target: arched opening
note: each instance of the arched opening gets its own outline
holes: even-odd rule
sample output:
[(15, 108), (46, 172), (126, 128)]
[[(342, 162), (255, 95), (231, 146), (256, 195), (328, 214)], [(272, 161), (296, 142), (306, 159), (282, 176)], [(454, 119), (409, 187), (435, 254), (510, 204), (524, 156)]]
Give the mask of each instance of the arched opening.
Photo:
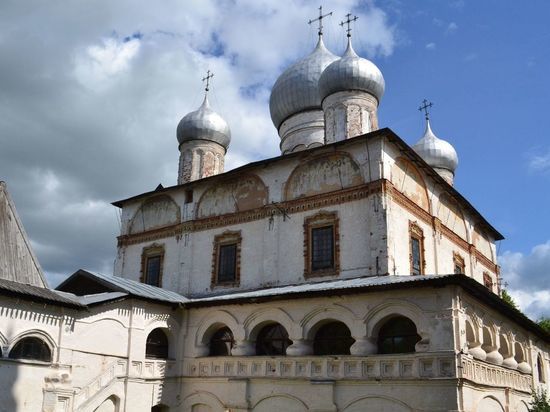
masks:
[(488, 353), (493, 351), (494, 347), (492, 336), (490, 331), (488, 327), (484, 327), (482, 328), (483, 334), (483, 340), (482, 349), (486, 351)]
[(468, 348), (470, 348), (474, 346), (476, 341), (475, 334), (473, 327), (469, 321), (466, 321), (466, 338), (468, 346)]
[(14, 359), (22, 359), (35, 360), (47, 362), (51, 362), (52, 356), (49, 346), (41, 339), (37, 337), (25, 337), (16, 343), (9, 353), (9, 358)]
[(156, 405), (151, 408), (151, 412), (168, 412), (169, 410), (170, 409), (166, 406), (161, 404), (157, 404), (159, 405)]
[(337, 321), (332, 321), (321, 326), (317, 331), (314, 338), (313, 349), (314, 355), (350, 355), (350, 347), (354, 342), (349, 329), (343, 322)]
[(146, 343), (146, 358), (161, 359), (168, 359), (168, 351), (169, 347), (168, 343), (168, 339), (165, 332), (161, 328), (155, 329), (148, 335)]
[(537, 370), (538, 378), (539, 382), (543, 383), (545, 382), (544, 369), (543, 359), (540, 353), (539, 353), (537, 357)]
[(229, 327), (222, 327), (215, 332), (212, 336), (210, 340), (209, 347), (209, 356), (231, 356), (231, 350), (235, 345), (234, 337), (232, 332)]
[(416, 325), (409, 318), (402, 316), (397, 316), (390, 319), (380, 328), (378, 336), (378, 353), (382, 354), (403, 353), (408, 353), (415, 352), (415, 344), (422, 339), (417, 332)]
[(262, 355), (277, 356), (286, 355), (286, 350), (292, 343), (286, 330), (283, 326), (277, 323), (270, 323), (262, 328), (259, 332), (256, 339), (256, 355)]
[(523, 362), (525, 361), (525, 357), (522, 345), (518, 342), (515, 342), (514, 349), (515, 347), (515, 359), (518, 363), (518, 364)]
[(509, 347), (507, 339), (502, 335), (501, 334), (499, 339), (500, 343), (500, 346), (499, 351), (503, 357), (505, 359), (510, 357), (511, 356), (510, 347)]

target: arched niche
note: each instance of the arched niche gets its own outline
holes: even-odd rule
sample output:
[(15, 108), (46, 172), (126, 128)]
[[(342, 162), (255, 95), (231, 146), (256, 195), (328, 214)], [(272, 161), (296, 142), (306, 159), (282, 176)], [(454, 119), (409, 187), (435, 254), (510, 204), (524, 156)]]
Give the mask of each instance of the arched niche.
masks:
[(479, 412), (504, 412), (505, 410), (500, 402), (495, 398), (491, 396), (486, 396), (488, 397), (483, 398), (479, 404), (476, 410)]
[(263, 182), (258, 176), (250, 174), (251, 175), (240, 176), (230, 180), (217, 183), (206, 191), (198, 202), (196, 214), (197, 218), (205, 218), (211, 216), (215, 216), (238, 212), (263, 207), (268, 203), (268, 189)]
[(176, 203), (169, 195), (159, 195), (148, 199), (144, 202), (131, 220), (129, 232), (130, 234), (142, 232), (158, 228), (172, 225), (180, 223), (181, 219), (181, 214), (179, 206)]
[(406, 159), (398, 156), (391, 169), (391, 181), (395, 188), (423, 209), (430, 212), (430, 204), (425, 182), (420, 172), (413, 163)]
[(412, 411), (411, 407), (399, 400), (381, 396), (369, 396), (353, 400), (350, 404), (346, 406), (343, 412), (353, 412), (376, 411), (408, 412)]
[(94, 408), (94, 412), (117, 412), (119, 408), (119, 401), (117, 397), (113, 395), (105, 399), (95, 410)]
[(495, 261), (494, 258), (492, 246), (491, 242), (488, 237), (484, 230), (476, 226), (473, 232), (473, 243), (477, 250), (481, 252), (482, 254), (493, 262)]
[(468, 241), (466, 225), (461, 209), (457, 202), (449, 195), (444, 193), (440, 196), (438, 205), (436, 215), (444, 225), (466, 241)]
[(359, 166), (348, 153), (342, 152), (335, 152), (308, 160), (304, 163), (297, 166), (292, 172), (286, 183), (285, 190), (285, 199), (290, 200), (303, 197), (307, 197), (338, 190), (363, 184), (364, 180)]
[(258, 402), (256, 404), (252, 410), (254, 412), (271, 412), (275, 411), (296, 412), (300, 412), (307, 411), (308, 409), (307, 405), (301, 400), (295, 397), (289, 395), (283, 394), (285, 395), (272, 395), (262, 399)]

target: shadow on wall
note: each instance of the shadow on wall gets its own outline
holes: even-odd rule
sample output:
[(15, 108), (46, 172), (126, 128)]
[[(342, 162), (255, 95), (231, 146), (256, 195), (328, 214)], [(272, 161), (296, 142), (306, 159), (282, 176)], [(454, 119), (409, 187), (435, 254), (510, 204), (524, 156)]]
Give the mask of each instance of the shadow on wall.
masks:
[(0, 386), (5, 389), (0, 391), (0, 412), (14, 412), (18, 410), (17, 406), (16, 395), (17, 386), (19, 375), (19, 363), (8, 358), (9, 352), (9, 341), (4, 337), (13, 335), (10, 327), (9, 330), (0, 331), (0, 349), (1, 353), (0, 366)]

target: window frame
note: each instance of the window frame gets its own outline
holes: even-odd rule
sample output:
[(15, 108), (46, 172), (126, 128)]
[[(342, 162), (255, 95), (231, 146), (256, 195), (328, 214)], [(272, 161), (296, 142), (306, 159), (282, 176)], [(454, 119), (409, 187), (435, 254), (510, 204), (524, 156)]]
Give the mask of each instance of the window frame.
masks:
[[(424, 236), (422, 228), (415, 222), (409, 221), (409, 255), (410, 267), (411, 275), (417, 276), (425, 274), (426, 263), (425, 259), (424, 242)], [(414, 267), (413, 246), (413, 240), (417, 240), (419, 244), (419, 257), (420, 263), (419, 272), (415, 273)]]
[[(235, 287), (240, 285), (241, 250), (242, 240), (241, 231), (227, 231), (214, 237), (212, 259), (212, 265), (211, 288), (220, 287)], [(221, 255), (220, 251), (223, 246), (229, 246), (231, 245), (235, 245), (235, 275), (233, 280), (227, 281), (219, 281), (220, 259)]]
[[(304, 278), (323, 276), (335, 276), (339, 274), (340, 270), (339, 231), (339, 220), (337, 212), (327, 212), (321, 211), (315, 215), (307, 218), (304, 221)], [(332, 267), (316, 269), (313, 268), (313, 256), (314, 242), (313, 231), (316, 229), (326, 228), (327, 227), (332, 227), (332, 257), (333, 263)]]
[[(52, 363), (54, 354), (53, 349), (43, 337), (38, 336), (34, 335), (27, 335), (20, 338), (10, 347), (7, 353), (6, 358), (17, 361), (30, 362)], [(21, 353), (24, 348), (28, 348), (31, 343), (35, 343), (39, 342), (41, 350), (46, 349), (49, 355), (47, 360), (39, 357), (30, 356), (29, 353), (22, 353), (22, 356), (14, 356), (14, 352), (18, 349)], [(37, 348), (33, 348), (34, 351)]]
[[(161, 360), (165, 360), (170, 359), (170, 340), (168, 334), (164, 328), (159, 327), (152, 330), (148, 333), (146, 338), (145, 353), (145, 358), (148, 359)], [(165, 339), (165, 344), (158, 344), (158, 342), (150, 342), (151, 335), (154, 333), (162, 333), (163, 339)], [(165, 352), (161, 353), (160, 348), (165, 349)], [(152, 353), (157, 352), (159, 353)]]
[[(455, 252), (453, 252), (453, 273), (456, 274), (465, 274), (465, 268), (466, 268), (464, 259), (459, 253)], [(457, 266), (461, 268), (461, 272), (456, 273), (456, 271)]]
[[(154, 244), (153, 245), (143, 248), (141, 261), (141, 265), (140, 282), (146, 284), (157, 287), (162, 287), (163, 273), (164, 260), (165, 250), (164, 245)], [(153, 258), (159, 258), (159, 267), (158, 284), (152, 284), (147, 282), (148, 271), (148, 267), (149, 259)]]
[(483, 285), (492, 292), (494, 291), (493, 288), (494, 284), (493, 279), (489, 272), (485, 271), (483, 273)]

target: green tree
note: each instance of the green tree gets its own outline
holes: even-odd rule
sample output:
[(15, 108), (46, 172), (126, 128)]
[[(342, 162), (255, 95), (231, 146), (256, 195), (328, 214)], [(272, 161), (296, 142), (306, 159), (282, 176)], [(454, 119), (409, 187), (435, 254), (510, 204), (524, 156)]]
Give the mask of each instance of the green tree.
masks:
[(533, 389), (532, 394), (533, 399), (531, 402), (529, 410), (531, 412), (550, 412), (550, 404), (547, 395), (546, 391), (544, 389), (538, 390)]
[(548, 317), (542, 317), (537, 320), (538, 325), (544, 329), (547, 333), (550, 333), (550, 318)]
[(516, 303), (509, 293), (504, 289), (502, 289), (502, 291), (501, 296), (503, 300), (515, 309), (519, 310), (519, 309)]

